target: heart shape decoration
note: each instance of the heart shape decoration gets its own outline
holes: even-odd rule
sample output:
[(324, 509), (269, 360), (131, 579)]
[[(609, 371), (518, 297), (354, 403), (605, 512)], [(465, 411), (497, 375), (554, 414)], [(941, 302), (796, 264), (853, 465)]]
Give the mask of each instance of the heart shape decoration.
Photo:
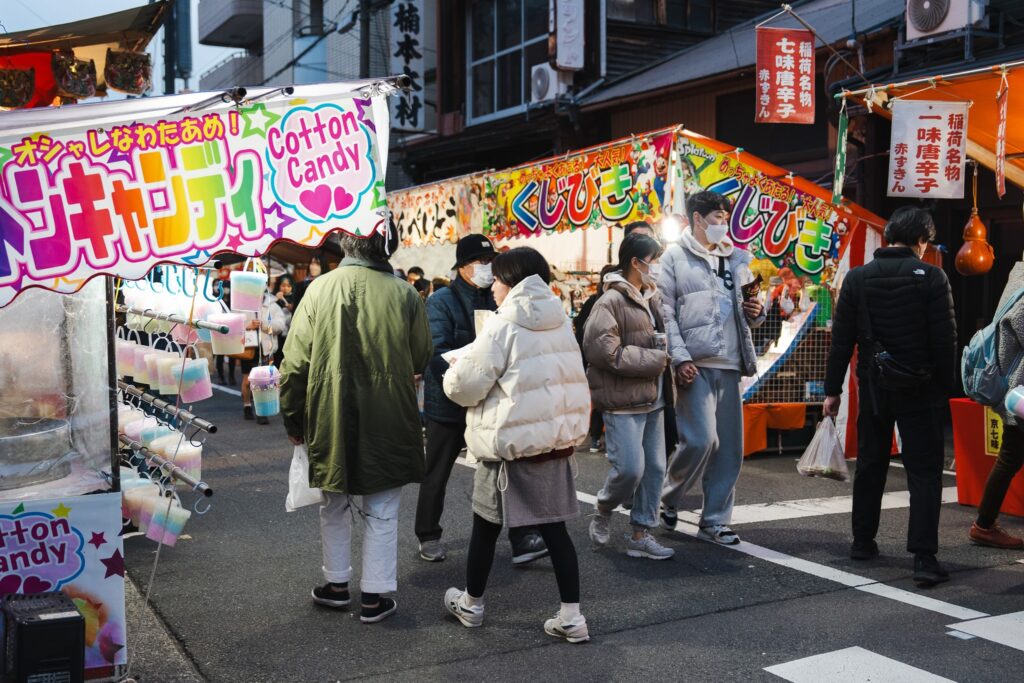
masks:
[(337, 212), (342, 212), (353, 204), (356, 198), (343, 187), (337, 187), (334, 191), (334, 199), (335, 207)]
[(4, 595), (17, 593), (21, 586), (22, 580), (20, 576), (12, 574), (3, 577), (0, 581), (0, 596)]
[(24, 579), (22, 586), (22, 591), (25, 595), (40, 593), (48, 591), (53, 587), (52, 583), (34, 576), (29, 576)]
[(331, 209), (331, 205), (332, 197), (330, 188), (326, 185), (320, 185), (312, 190), (306, 190), (300, 193), (299, 197), (301, 205), (311, 213), (322, 218), (327, 216)]

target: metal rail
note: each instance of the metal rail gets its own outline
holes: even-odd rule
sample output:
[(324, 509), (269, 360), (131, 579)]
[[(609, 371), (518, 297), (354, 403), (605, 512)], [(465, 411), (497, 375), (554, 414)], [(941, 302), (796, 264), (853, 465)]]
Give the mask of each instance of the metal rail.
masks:
[(145, 458), (147, 462), (154, 465), (171, 478), (182, 482), (192, 487), (194, 491), (201, 493), (204, 497), (210, 497), (215, 492), (205, 482), (197, 480), (173, 463), (151, 451), (139, 442), (121, 434), (119, 438), (120, 443), (127, 448), (131, 449)]
[(119, 303), (115, 308), (115, 312), (140, 316), (155, 320), (162, 320), (201, 329), (205, 329), (217, 332), (221, 334), (228, 334), (230, 330), (226, 325), (215, 324), (202, 320), (190, 320), (182, 315), (162, 313), (147, 309), (143, 310), (127, 306)]
[(212, 434), (217, 432), (217, 426), (213, 423), (144, 391), (122, 380), (117, 380), (117, 388), (126, 394), (134, 397), (164, 412), (172, 417), (180, 420), (205, 432)]

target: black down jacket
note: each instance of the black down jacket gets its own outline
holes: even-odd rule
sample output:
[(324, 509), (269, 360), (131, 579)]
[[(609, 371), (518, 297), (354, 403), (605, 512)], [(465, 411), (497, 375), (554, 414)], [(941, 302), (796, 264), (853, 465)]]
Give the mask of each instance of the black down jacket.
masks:
[[(861, 310), (861, 290), (864, 290), (873, 336), (895, 359), (911, 367), (929, 370), (932, 374), (931, 393), (946, 395), (955, 382), (957, 341), (954, 306), (948, 278), (941, 269), (923, 262), (908, 247), (889, 247), (876, 250), (872, 262), (851, 270), (844, 279), (834, 315), (831, 347), (827, 364), (825, 390), (828, 397), (842, 394), (844, 376), (856, 345), (866, 349), (866, 332)], [(858, 353), (857, 376), (863, 383), (868, 376), (870, 357), (868, 353)]]
[(490, 288), (484, 289), (476, 288), (457, 276), (449, 286), (438, 291), (427, 299), (426, 308), (433, 344), (434, 354), (424, 374), (424, 417), (436, 422), (457, 423), (465, 421), (466, 409), (452, 402), (445, 394), (442, 384), (444, 374), (450, 366), (442, 357), (442, 353), (465, 346), (475, 341), (474, 310), (496, 310), (496, 305)]

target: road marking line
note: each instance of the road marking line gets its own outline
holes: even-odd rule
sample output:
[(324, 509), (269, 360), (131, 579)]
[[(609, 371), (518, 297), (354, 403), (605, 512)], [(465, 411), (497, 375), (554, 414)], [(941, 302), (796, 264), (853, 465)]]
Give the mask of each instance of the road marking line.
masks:
[(240, 397), (242, 395), (240, 391), (235, 389), (229, 388), (215, 383), (212, 384), (212, 388), (228, 394)]
[(959, 631), (1022, 651), (1024, 651), (1024, 611), (996, 616), (993, 616), (949, 625), (948, 628)]
[(921, 594), (897, 588), (887, 584), (877, 582), (857, 588), (862, 591), (935, 612), (948, 616), (965, 620), (987, 617), (987, 613), (980, 612), (928, 597)]
[[(806, 560), (741, 540), (739, 544), (723, 547), (813, 576), (872, 594), (962, 620), (977, 619), (990, 616), (986, 613), (975, 611), (881, 583), (875, 580), (832, 567)], [(675, 530), (680, 533), (714, 544), (706, 539), (700, 539), (698, 527), (693, 524), (679, 520)], [(577, 499), (583, 503), (596, 506), (596, 496), (580, 491), (576, 491)], [(458, 457), (456, 463), (476, 470), (476, 463), (470, 463), (465, 457)], [(614, 511), (629, 516), (629, 511), (619, 507)]]
[[(734, 507), (731, 526), (844, 513), (850, 513), (852, 509), (852, 496), (835, 496), (828, 497), (783, 501), (772, 503), (741, 505)], [(885, 492), (882, 499), (882, 510), (908, 508), (910, 504), (910, 491)], [(700, 523), (700, 510), (686, 511), (678, 511), (679, 518), (693, 524)], [(957, 487), (945, 487), (942, 492), (942, 503), (957, 502)]]
[(832, 683), (866, 683), (878, 681), (886, 681), (894, 683), (956, 683), (950, 680), (860, 647), (851, 647), (764, 668), (764, 670), (792, 683), (818, 683), (823, 680)]
[(977, 637), (960, 631), (952, 630), (947, 632), (947, 635), (963, 640), (969, 640), (974, 639)]

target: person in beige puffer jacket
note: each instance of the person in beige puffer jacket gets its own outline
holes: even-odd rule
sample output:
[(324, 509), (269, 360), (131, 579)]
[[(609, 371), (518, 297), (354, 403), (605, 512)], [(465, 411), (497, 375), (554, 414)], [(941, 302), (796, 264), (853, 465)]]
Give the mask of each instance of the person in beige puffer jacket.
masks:
[(666, 462), (665, 406), (672, 406), (673, 386), (668, 369), (667, 339), (656, 286), (661, 248), (657, 240), (647, 235), (632, 233), (623, 240), (619, 250), (619, 270), (609, 273), (604, 280), (605, 292), (594, 307), (585, 329), (583, 349), (589, 365), (587, 373), (595, 407), (603, 411), (606, 432), (607, 456), (612, 468), (597, 496), (596, 513), (590, 525), (590, 538), (597, 545), (605, 545), (609, 539), (609, 527), (612, 511), (620, 504), (632, 502), (630, 517), (632, 531), (627, 540), (628, 556), (659, 560), (672, 558), (674, 551), (661, 545), (648, 532), (657, 525), (657, 515)]
[(450, 588), (443, 599), (447, 610), (468, 628), (482, 626), (484, 610), (483, 595), (503, 522), (510, 527), (534, 526), (540, 531), (552, 560), (562, 603), (558, 614), (544, 623), (545, 632), (575, 644), (589, 639), (586, 621), (579, 611), (579, 576), (576, 552), (564, 522), (579, 515), (571, 460), (575, 446), (585, 441), (589, 430), (590, 398), (579, 349), (561, 302), (550, 290), (550, 266), (538, 251), (523, 246), (495, 257), (492, 268), (495, 279), (492, 289), (499, 308), (470, 346), (455, 358), (442, 383), (450, 400), (467, 408), (466, 440), (468, 453), (479, 461), (474, 481), (472, 533), (468, 549), (466, 589)]

